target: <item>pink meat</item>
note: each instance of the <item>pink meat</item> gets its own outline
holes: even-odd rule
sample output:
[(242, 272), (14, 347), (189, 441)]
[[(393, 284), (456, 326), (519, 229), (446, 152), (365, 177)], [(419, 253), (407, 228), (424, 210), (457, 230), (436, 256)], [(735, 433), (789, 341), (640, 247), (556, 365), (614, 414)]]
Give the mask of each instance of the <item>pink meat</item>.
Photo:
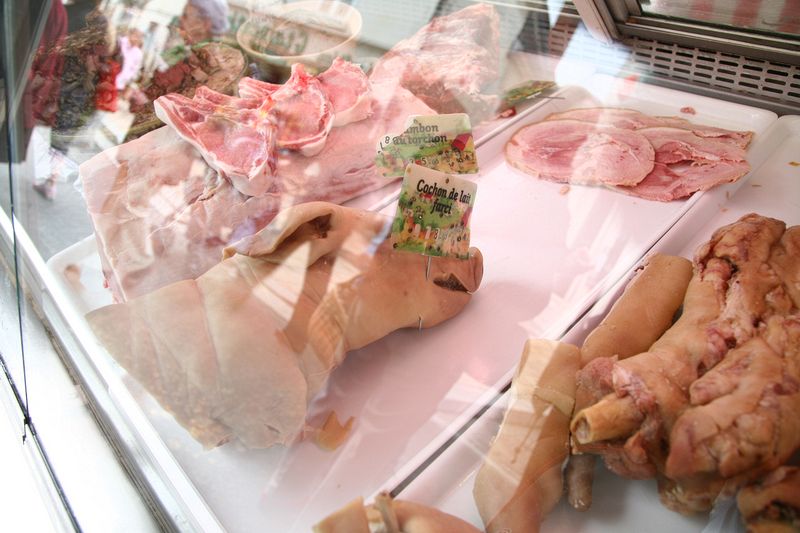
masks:
[(272, 93), (269, 101), (271, 101), (270, 114), (277, 124), (277, 143), (278, 147), (299, 151), (306, 156), (316, 155), (323, 149), (329, 132), (333, 124), (333, 107), (319, 80), (306, 73), (302, 64), (297, 63), (292, 66), (291, 76), (279, 89)]
[(196, 148), (210, 166), (232, 181), (234, 186), (243, 193), (253, 196), (263, 195), (270, 187), (275, 169), (274, 151), (275, 145), (275, 125), (268, 115), (252, 109), (237, 109), (213, 104), (203, 100), (192, 100), (176, 93), (158, 97), (154, 104), (156, 115)]
[(653, 171), (649, 174), (637, 185), (630, 187), (617, 186), (615, 189), (630, 195), (646, 199), (665, 202), (687, 197), (695, 192), (706, 190), (720, 184), (734, 182), (749, 172), (751, 166), (745, 161), (732, 162), (728, 161), (718, 161), (698, 164), (682, 162), (678, 164), (668, 165), (656, 162)]
[(274, 178), (267, 192), (259, 197), (248, 196), (218, 175), (204, 160), (198, 150), (169, 127), (160, 128), (136, 140), (105, 151), (84, 163), (80, 169), (88, 209), (95, 231), (103, 272), (116, 301), (123, 301), (179, 280), (196, 278), (220, 260), (222, 249), (228, 244), (261, 230), (281, 208), (305, 201), (322, 200), (339, 203), (386, 185), (387, 181), (374, 167), (374, 140), (391, 131), (400, 131), (408, 115), (433, 114), (432, 110), (407, 91), (393, 87), (374, 87), (375, 103), (370, 118), (331, 131), (322, 152), (311, 158), (292, 151), (278, 151)]
[[(371, 114), (372, 100), (371, 89), (368, 78), (358, 66), (341, 58), (337, 57), (326, 71), (316, 77), (323, 91), (331, 103), (334, 115), (332, 127), (338, 127), (367, 118)], [(250, 78), (242, 78), (238, 83), (240, 97), (262, 102), (267, 99), (272, 98), (282, 85), (268, 83)]]
[(659, 116), (651, 116), (632, 109), (603, 107), (573, 109), (563, 112), (550, 114), (545, 120), (559, 120), (568, 119), (612, 125), (619, 128), (639, 130), (643, 128), (664, 127), (678, 128), (690, 131), (699, 137), (710, 138), (730, 143), (743, 149), (747, 147), (752, 138), (753, 132), (749, 131), (736, 131), (693, 123), (683, 117)]
[(331, 67), (317, 77), (332, 104), (335, 117), (333, 127), (341, 126), (367, 118), (371, 112), (372, 97), (368, 78), (358, 66), (337, 57), (333, 62)]
[(652, 144), (656, 151), (655, 160), (660, 163), (670, 164), (685, 161), (721, 161), (740, 162), (746, 159), (745, 150), (732, 143), (710, 138), (696, 136), (691, 130), (669, 127), (640, 128), (637, 132), (645, 136)]
[(493, 112), (498, 100), (491, 92), (499, 77), (500, 52), (499, 47), (499, 16), (491, 4), (479, 3), (451, 14), (435, 18), (413, 36), (397, 44), (377, 62), (370, 75), (371, 80), (393, 82), (409, 90), (438, 112), (443, 113), (467, 112), (475, 122)]
[(663, 125), (661, 121), (657, 117), (653, 117), (632, 109), (622, 108), (595, 107), (591, 108), (579, 108), (557, 113), (550, 114), (544, 120), (578, 120), (580, 121), (604, 124), (619, 128), (636, 130), (644, 127), (659, 126)]
[(505, 147), (506, 160), (512, 165), (539, 178), (559, 182), (583, 184), (634, 185), (644, 179), (654, 168), (654, 148), (645, 137), (634, 131), (573, 120), (552, 120), (526, 126), (515, 133)]
[(261, 81), (248, 77), (242, 77), (238, 83), (238, 90), (241, 98), (263, 100), (267, 99), (270, 96), (276, 91), (282, 87), (282, 85), (269, 83)]
[(223, 94), (213, 90), (206, 86), (199, 86), (196, 90), (192, 100), (199, 102), (204, 102), (219, 106), (223, 106), (229, 110), (237, 110), (258, 109), (264, 101), (257, 99), (240, 98)]

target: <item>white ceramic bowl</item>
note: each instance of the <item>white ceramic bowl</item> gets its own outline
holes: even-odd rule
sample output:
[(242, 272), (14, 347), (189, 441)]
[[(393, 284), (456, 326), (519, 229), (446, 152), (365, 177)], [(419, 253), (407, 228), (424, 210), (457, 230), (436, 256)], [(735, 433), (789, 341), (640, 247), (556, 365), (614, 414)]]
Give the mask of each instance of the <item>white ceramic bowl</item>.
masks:
[(358, 10), (347, 4), (334, 0), (302, 0), (290, 3), (274, 5), (254, 14), (238, 28), (237, 41), (244, 51), (264, 69), (284, 75), (293, 63), (303, 63), (312, 74), (326, 69), (337, 55), (350, 59), (362, 26), (362, 18)]

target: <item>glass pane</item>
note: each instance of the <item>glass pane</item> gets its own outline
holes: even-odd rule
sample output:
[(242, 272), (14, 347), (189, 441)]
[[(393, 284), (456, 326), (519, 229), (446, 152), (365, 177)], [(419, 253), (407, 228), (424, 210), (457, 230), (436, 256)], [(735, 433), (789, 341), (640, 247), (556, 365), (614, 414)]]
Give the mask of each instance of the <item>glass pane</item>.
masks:
[(696, 0), (692, 1), (660, 0), (644, 0), (640, 2), (642, 10), (645, 14), (676, 18), (694, 22), (705, 22), (740, 29), (758, 30), (763, 32), (793, 35), (800, 35), (800, 0)]
[[(646, 61), (622, 44), (599, 46), (580, 22), (572, 3), (559, 1), (475, 2), (468, 0), (301, 0), (293, 2), (262, 0), (52, 0), (27, 49), (14, 49), (22, 73), (20, 115), (11, 121), (11, 134), (23, 140), (10, 180), (20, 229), (31, 243), (26, 252), (43, 271), (43, 311), (88, 374), (115, 430), (140, 485), (179, 529), (304, 531), (349, 500), (425, 482), (419, 500), (435, 507), (469, 485), (489, 438), (459, 458), (446, 487), (436, 486), (438, 452), (451, 446), (474, 417), (496, 432), (497, 413), (481, 416), (507, 385), (528, 337), (581, 339), (576, 325), (599, 298), (628, 278), (654, 244), (698, 205), (714, 208), (692, 220), (710, 219), (727, 199), (721, 183), (742, 181), (749, 168), (745, 148), (776, 119), (770, 112), (644, 85), (637, 67)], [(653, 137), (663, 132), (720, 149), (722, 156), (688, 149), (656, 152), (676, 139)], [(645, 530), (647, 516), (635, 523), (613, 523), (618, 530)], [(685, 200), (703, 188), (715, 201)], [(465, 518), (484, 528), (473, 506)]]

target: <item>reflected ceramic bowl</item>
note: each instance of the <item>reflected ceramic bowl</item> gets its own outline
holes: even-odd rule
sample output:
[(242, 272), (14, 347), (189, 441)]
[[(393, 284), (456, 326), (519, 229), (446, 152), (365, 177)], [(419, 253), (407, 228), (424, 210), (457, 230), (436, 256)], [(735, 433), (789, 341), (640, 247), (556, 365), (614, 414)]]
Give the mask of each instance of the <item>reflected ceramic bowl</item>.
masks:
[(337, 55), (349, 59), (353, 51), (362, 26), (362, 18), (359, 12), (350, 5), (334, 0), (303, 0), (295, 2), (271, 6), (254, 14), (237, 29), (237, 40), (242, 49), (263, 69), (279, 78), (287, 76), (292, 63), (303, 63), (309, 72), (314, 74), (326, 69)]

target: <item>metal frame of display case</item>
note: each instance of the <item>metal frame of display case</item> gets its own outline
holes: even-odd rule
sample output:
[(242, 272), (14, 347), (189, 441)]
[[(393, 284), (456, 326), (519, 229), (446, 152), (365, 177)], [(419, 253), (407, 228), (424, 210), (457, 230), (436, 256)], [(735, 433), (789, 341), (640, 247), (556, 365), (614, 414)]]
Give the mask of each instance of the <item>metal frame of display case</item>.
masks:
[(706, 23), (692, 23), (687, 21), (645, 16), (636, 0), (574, 0), (575, 5), (592, 33), (602, 40), (607, 35), (645, 38), (661, 42), (708, 49), (741, 56), (789, 65), (800, 66), (800, 39), (792, 39), (764, 32), (742, 30)]
[[(634, 60), (624, 74), (640, 76), (649, 83), (769, 109), (780, 114), (796, 114), (800, 106), (800, 35), (794, 38), (760, 31), (750, 31), (706, 23), (700, 23), (643, 15), (637, 0), (575, 0), (574, 3), (590, 35), (607, 46), (621, 45), (629, 49)], [(590, 50), (591, 46), (585, 46), (598, 65), (603, 65), (603, 45), (597, 50)]]

